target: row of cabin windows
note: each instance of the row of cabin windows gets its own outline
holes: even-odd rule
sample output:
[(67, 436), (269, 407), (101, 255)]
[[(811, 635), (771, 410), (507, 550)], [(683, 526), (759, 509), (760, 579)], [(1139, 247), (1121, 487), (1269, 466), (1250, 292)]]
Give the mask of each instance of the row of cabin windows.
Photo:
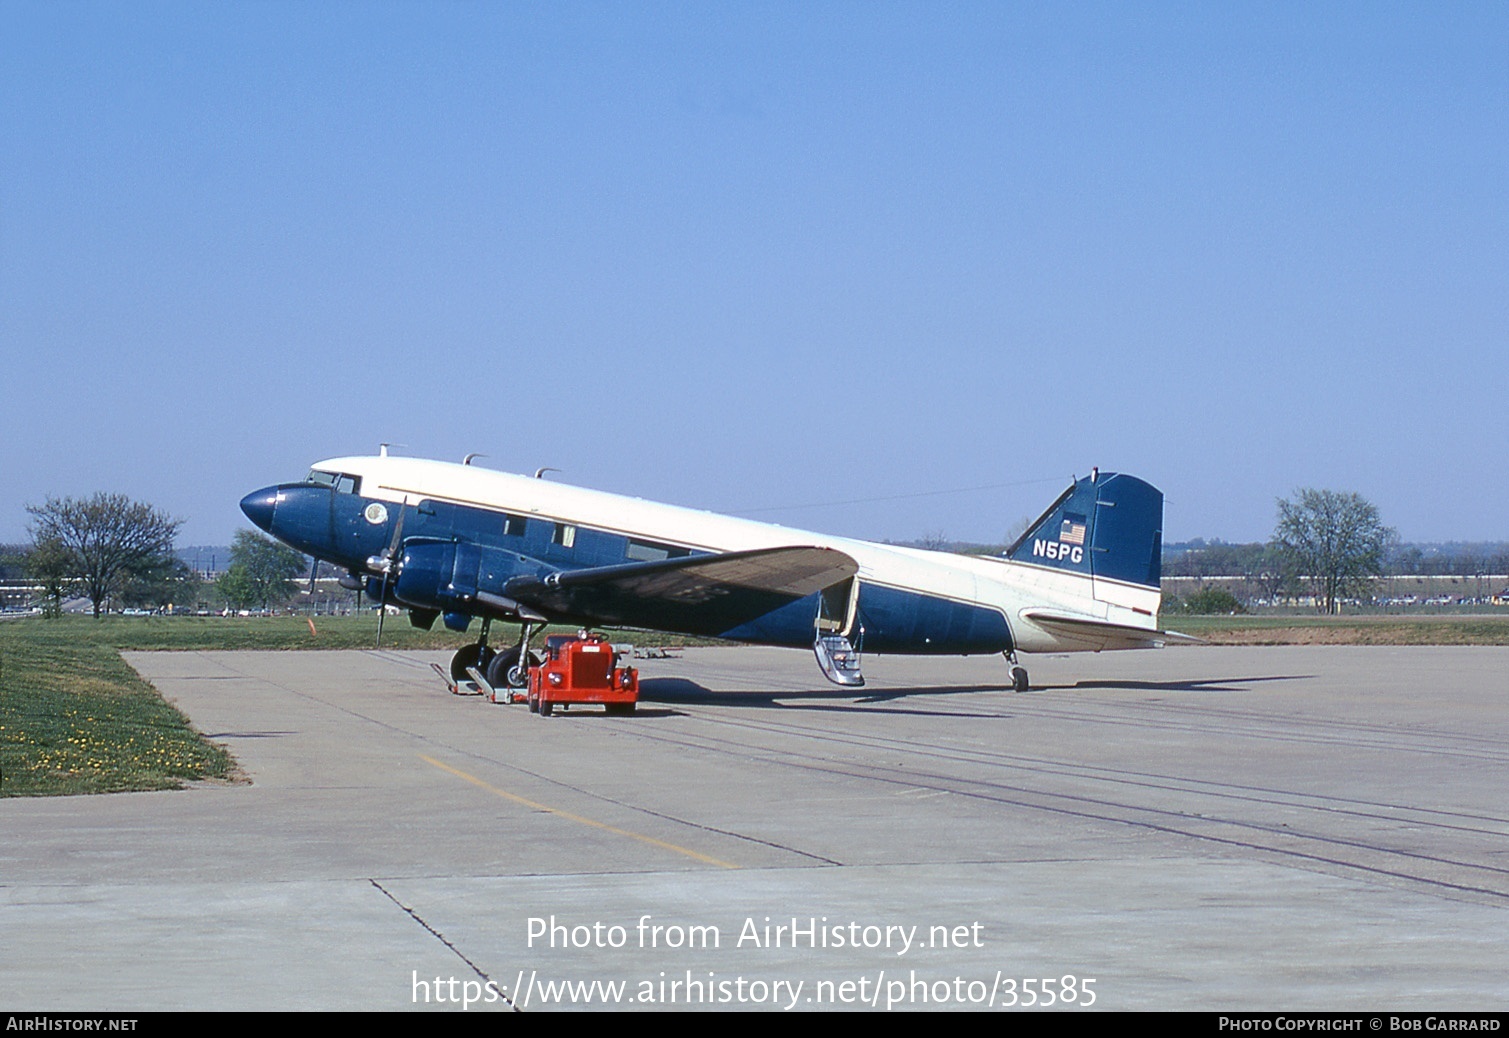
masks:
[[(689, 556), (690, 552), (687, 548), (630, 538), (625, 556), (631, 561), (658, 561)], [(351, 475), (312, 470), (306, 480), (311, 483), (334, 487), (337, 493), (359, 493), (360, 478)], [(552, 543), (568, 549), (574, 548), (577, 529), (575, 525), (557, 522), (553, 524)], [(527, 527), (527, 518), (505, 512), (502, 517), (502, 531), (505, 536), (524, 537)]]
[[(654, 561), (689, 556), (690, 550), (686, 548), (630, 538), (625, 556), (631, 561)], [(553, 524), (552, 543), (569, 549), (574, 548), (577, 526), (558, 522)], [(525, 517), (505, 513), (503, 517), (503, 531), (506, 536), (523, 536), (526, 528)]]

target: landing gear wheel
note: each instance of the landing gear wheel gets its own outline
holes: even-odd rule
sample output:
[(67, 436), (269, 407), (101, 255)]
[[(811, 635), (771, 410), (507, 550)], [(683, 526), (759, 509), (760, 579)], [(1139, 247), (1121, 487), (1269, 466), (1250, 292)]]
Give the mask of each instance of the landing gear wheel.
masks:
[(1015, 692), (1022, 693), (1029, 690), (1029, 680), (1028, 673), (1025, 668), (1018, 666), (1014, 666), (1011, 670), (1011, 676)]
[(510, 687), (520, 689), (527, 688), (529, 681), (529, 668), (537, 666), (541, 663), (541, 656), (531, 652), (525, 655), (522, 665), (511, 666), (508, 671), (507, 677)]
[(458, 683), (469, 680), (467, 668), (474, 667), (485, 674), (489, 663), (495, 654), (491, 647), (474, 643), (463, 647), (454, 654), (450, 666), (450, 674), (453, 681)]
[(529, 653), (523, 666), (518, 665), (518, 648), (504, 650), (495, 654), (488, 665), (485, 674), (489, 685), (496, 689), (508, 689), (515, 690), (528, 688), (528, 667), (536, 665), (540, 662), (538, 657)]

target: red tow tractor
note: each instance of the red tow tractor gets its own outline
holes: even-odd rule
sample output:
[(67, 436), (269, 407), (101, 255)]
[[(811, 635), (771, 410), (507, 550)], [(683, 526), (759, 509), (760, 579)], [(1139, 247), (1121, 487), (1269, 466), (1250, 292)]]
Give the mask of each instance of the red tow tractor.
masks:
[(598, 635), (585, 633), (578, 635), (552, 635), (546, 639), (544, 661), (529, 668), (528, 700), (529, 710), (548, 717), (557, 705), (603, 704), (608, 714), (629, 714), (634, 712), (638, 698), (638, 673), (635, 668), (617, 666), (619, 656), (607, 640)]

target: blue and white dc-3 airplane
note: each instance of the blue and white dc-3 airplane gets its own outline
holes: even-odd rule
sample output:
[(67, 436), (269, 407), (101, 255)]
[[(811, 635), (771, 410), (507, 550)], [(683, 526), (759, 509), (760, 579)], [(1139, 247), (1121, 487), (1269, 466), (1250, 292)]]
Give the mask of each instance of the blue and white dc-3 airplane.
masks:
[[(859, 653), (1006, 655), (1017, 691), (1029, 687), (1016, 653), (1089, 651), (1152, 647), (1179, 636), (1158, 630), (1163, 494), (1129, 474), (1097, 473), (1077, 480), (999, 557), (967, 556), (845, 539), (555, 483), (461, 464), (389, 456), (319, 461), (305, 479), (256, 490), (240, 502), (251, 522), (302, 552), (348, 570), (342, 584), (409, 611), (411, 624), (428, 629), (437, 619), (458, 632), (481, 619), (480, 640), (458, 651), (450, 669), (458, 681), (476, 666), (494, 687), (523, 684), (531, 634), (548, 621), (591, 627), (631, 627), (814, 650), (824, 675), (840, 685), (863, 685)], [(496, 652), (486, 641), (492, 621), (520, 623), (519, 645)]]

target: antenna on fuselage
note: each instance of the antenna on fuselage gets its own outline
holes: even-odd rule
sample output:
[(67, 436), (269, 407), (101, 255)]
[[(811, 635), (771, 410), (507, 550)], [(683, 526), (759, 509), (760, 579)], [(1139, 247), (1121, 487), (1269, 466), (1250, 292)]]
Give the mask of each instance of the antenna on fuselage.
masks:
[(488, 457), (484, 454), (479, 452), (470, 452), (464, 458), (462, 464), (467, 466), (471, 465), (473, 460), (480, 457)]
[(534, 474), (534, 478), (539, 479), (543, 479), (546, 472), (558, 472), (563, 470), (552, 467), (539, 467)]

